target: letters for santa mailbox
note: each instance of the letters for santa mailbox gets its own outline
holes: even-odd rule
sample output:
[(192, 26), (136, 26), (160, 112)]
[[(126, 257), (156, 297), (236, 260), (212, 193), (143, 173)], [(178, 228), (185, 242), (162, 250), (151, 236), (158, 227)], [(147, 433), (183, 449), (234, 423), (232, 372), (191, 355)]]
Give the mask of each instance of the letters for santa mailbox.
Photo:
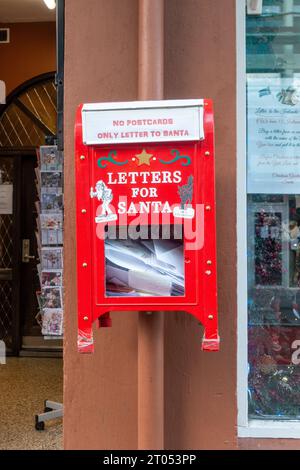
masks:
[(219, 349), (217, 318), (215, 207), (214, 161), (214, 127), (212, 102), (208, 100), (184, 100), (85, 104), (78, 107), (75, 130), (77, 246), (78, 339), (78, 352), (89, 353), (94, 349), (92, 326), (96, 319), (99, 327), (111, 326), (110, 311), (183, 311), (194, 315), (204, 327), (202, 350), (215, 351)]

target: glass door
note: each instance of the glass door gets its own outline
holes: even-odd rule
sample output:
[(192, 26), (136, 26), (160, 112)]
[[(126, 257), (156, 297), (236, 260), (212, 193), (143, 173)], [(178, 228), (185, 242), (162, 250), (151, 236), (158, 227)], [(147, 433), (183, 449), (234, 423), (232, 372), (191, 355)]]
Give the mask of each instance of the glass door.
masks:
[(8, 352), (15, 352), (18, 347), (18, 329), (16, 312), (18, 301), (18, 283), (16, 277), (16, 260), (17, 252), (15, 242), (18, 230), (14, 208), (15, 208), (14, 185), (17, 174), (14, 156), (4, 156), (0, 155), (0, 340), (4, 341)]

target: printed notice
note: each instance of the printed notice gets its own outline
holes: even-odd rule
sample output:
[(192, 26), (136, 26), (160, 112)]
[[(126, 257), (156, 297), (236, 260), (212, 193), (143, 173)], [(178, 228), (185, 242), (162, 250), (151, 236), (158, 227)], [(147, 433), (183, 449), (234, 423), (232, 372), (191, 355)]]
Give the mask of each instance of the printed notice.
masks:
[(0, 214), (12, 214), (13, 212), (13, 185), (9, 184), (0, 184)]
[(203, 110), (201, 106), (186, 106), (188, 107), (158, 108), (109, 110), (93, 109), (83, 109), (82, 113), (83, 125), (83, 142), (90, 145), (99, 144), (135, 143), (140, 142), (194, 141), (204, 139), (203, 126)]
[(247, 139), (248, 161), (248, 193), (285, 194), (299, 193), (300, 183), (300, 79), (260, 78), (248, 78), (247, 85), (248, 119)]

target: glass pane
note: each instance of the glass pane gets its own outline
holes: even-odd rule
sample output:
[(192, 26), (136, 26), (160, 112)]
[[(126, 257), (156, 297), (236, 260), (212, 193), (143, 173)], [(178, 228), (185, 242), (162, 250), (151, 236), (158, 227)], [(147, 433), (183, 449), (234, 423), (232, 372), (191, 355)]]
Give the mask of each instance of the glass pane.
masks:
[(12, 305), (12, 280), (13, 246), (13, 209), (12, 205), (13, 189), (13, 158), (7, 157), (1, 157), (0, 160), (0, 340), (4, 341), (7, 348), (11, 348), (12, 332), (12, 318), (13, 314)]
[(247, 70), (247, 141), (248, 243), (248, 303), (249, 417), (259, 419), (300, 419), (300, 0), (263, 0), (263, 15), (246, 17)]

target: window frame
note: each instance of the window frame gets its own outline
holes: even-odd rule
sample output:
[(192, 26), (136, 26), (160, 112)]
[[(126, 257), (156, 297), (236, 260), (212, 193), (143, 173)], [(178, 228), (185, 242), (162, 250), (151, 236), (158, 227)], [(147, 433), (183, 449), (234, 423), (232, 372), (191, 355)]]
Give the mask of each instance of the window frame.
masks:
[(247, 117), (246, 98), (246, 1), (236, 0), (236, 66), (237, 74), (236, 79), (237, 97), (236, 101), (237, 157), (237, 255), (237, 393), (238, 415), (238, 437), (245, 438), (253, 437), (258, 438), (300, 438), (300, 420), (264, 420), (248, 418), (248, 318), (247, 303), (248, 299), (247, 276), (248, 272), (247, 267), (247, 175), (246, 122)]

